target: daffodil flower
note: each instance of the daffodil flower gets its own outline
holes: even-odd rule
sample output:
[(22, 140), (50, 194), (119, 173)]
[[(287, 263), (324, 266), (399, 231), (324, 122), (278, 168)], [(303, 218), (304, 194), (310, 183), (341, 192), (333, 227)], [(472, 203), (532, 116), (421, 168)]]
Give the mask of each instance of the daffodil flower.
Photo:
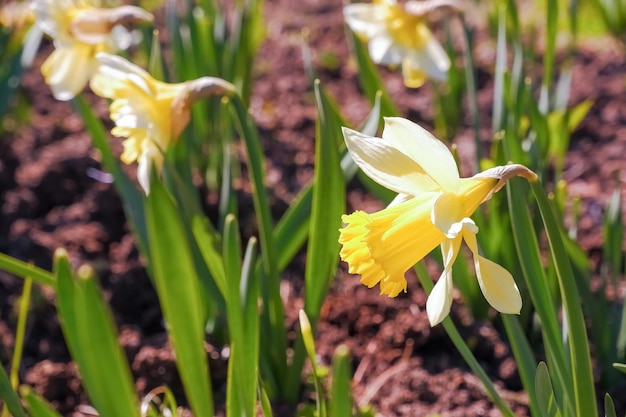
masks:
[(536, 175), (522, 165), (506, 165), (487, 170), (470, 178), (460, 178), (455, 160), (445, 145), (417, 124), (402, 118), (386, 118), (382, 138), (370, 137), (343, 127), (345, 142), (352, 157), (359, 167), (376, 182), (398, 193), (397, 197), (386, 209), (370, 214), (360, 211), (342, 217), (345, 227), (340, 229), (341, 259), (349, 264), (349, 273), (361, 274), (361, 282), (371, 288), (379, 283), (381, 293), (393, 297), (406, 290), (405, 272), (440, 244), (445, 267), (427, 302), (427, 315), (432, 326), (436, 325), (448, 315), (453, 297), (451, 269), (460, 249), (461, 242), (465, 241), (473, 256), (478, 282), (487, 301), (499, 312), (519, 314), (522, 302), (518, 289), (510, 273), (502, 267), (480, 255), (476, 237), (479, 228), (470, 217), (480, 204), (501, 188), (509, 177), (522, 176), (534, 181)]
[(446, 80), (447, 72), (450, 67), (450, 60), (445, 52), (426, 24), (426, 15), (435, 8), (443, 6), (456, 6), (455, 0), (442, 0), (410, 1), (400, 4), (393, 0), (375, 0), (373, 4), (361, 3), (348, 4), (344, 8), (344, 15), (346, 23), (354, 33), (368, 44), (368, 50), (373, 61), (378, 64), (395, 65), (401, 64), (405, 85), (414, 88), (422, 86), (427, 78), (442, 81)]
[(91, 80), (90, 86), (97, 95), (113, 100), (110, 106), (111, 119), (117, 124), (111, 131), (114, 136), (128, 138), (123, 142), (124, 150), (120, 158), (126, 165), (138, 161), (138, 180), (146, 195), (150, 192), (150, 173), (153, 165), (160, 173), (163, 164), (164, 154), (170, 145), (176, 141), (189, 122), (191, 105), (198, 100), (210, 96), (232, 95), (237, 91), (233, 85), (219, 78), (205, 77), (183, 83), (171, 84), (155, 80), (147, 72), (119, 56), (102, 53), (95, 56), (100, 64)]
[(133, 35), (125, 29), (124, 25), (139, 21), (151, 21), (153, 18), (151, 14), (138, 7), (128, 5), (110, 9), (98, 8), (99, 2), (95, 0), (35, 0), (34, 5), (37, 27), (54, 40), (55, 49), (41, 67), (46, 83), (50, 85), (54, 97), (59, 100), (70, 100), (84, 88), (97, 66), (95, 55), (99, 52), (115, 52), (129, 47), (133, 41)]

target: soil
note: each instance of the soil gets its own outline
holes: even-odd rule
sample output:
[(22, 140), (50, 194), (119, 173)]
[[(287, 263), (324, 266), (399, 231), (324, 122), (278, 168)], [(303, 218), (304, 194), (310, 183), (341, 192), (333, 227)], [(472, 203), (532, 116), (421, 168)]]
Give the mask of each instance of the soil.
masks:
[[(49, 44), (22, 77), (20, 95), (29, 109), (28, 123), (19, 123), (7, 115), (3, 121), (3, 135), (0, 139), (0, 251), (50, 270), (53, 251), (58, 247), (67, 248), (74, 266), (87, 262), (95, 266), (120, 328), (120, 340), (128, 356), (140, 395), (159, 385), (168, 385), (180, 400), (184, 398), (164, 329), (157, 299), (124, 218), (122, 206), (77, 115), (68, 103), (54, 101), (38, 69), (50, 49)], [(425, 294), (413, 277), (409, 277), (409, 292), (393, 300), (379, 295), (377, 290), (365, 288), (341, 266), (323, 309), (316, 340), (320, 361), (329, 365), (334, 350), (341, 344), (349, 346), (354, 362), (354, 394), (357, 405), (371, 404), (382, 416), (499, 416), (482, 388), (455, 349), (441, 326), (430, 328), (425, 313)], [(313, 174), (315, 109), (301, 56), (301, 29), (307, 26), (314, 63), (322, 81), (349, 121), (356, 124), (365, 118), (370, 108), (360, 89), (344, 32), (341, 1), (335, 0), (265, 0), (267, 35), (257, 58), (251, 109), (260, 129), (267, 161), (268, 184), (279, 215)], [(622, 169), (626, 147), (626, 54), (614, 42), (604, 39), (602, 46), (582, 45), (576, 56), (570, 103), (591, 99), (596, 104), (572, 137), (564, 171), (571, 196), (579, 196), (583, 204), (578, 237), (587, 253), (601, 253), (602, 212), (614, 188), (626, 183)], [(54, 295), (50, 288), (36, 288), (26, 339), (21, 376), (23, 382), (32, 385), (64, 415), (91, 415), (74, 366), (70, 361), (55, 315)], [(451, 315), (482, 365), (519, 416), (530, 415), (509, 345), (491, 323), (472, 320), (461, 302), (455, 302)], [(383, 70), (389, 90), (404, 115), (431, 128), (433, 115), (432, 95), (428, 86), (413, 91), (404, 88), (400, 74)], [(13, 344), (17, 302), (23, 281), (0, 272), (0, 361), (6, 365)], [(288, 306), (286, 326), (293, 326), (300, 306), (304, 259), (300, 255), (285, 274), (284, 288)], [(480, 50), (481, 73), (479, 89), (481, 108), (491, 109), (493, 45), (485, 41)], [(349, 210), (358, 208), (370, 210), (383, 207), (353, 181), (348, 190)], [(216, 345), (210, 353), (214, 390), (224, 392), (226, 362)], [(621, 416), (626, 412), (626, 387), (614, 393)], [(91, 97), (97, 112), (107, 121), (108, 113), (106, 102)], [(468, 119), (458, 137), (469, 137)], [(488, 111), (484, 113), (485, 126), (490, 126)], [(119, 139), (110, 138), (119, 152)]]

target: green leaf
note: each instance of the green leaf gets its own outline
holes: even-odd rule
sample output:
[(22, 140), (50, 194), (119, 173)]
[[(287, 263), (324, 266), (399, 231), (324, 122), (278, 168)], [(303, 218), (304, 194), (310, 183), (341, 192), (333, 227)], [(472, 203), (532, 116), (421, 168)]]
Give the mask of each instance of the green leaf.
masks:
[(507, 183), (507, 193), (513, 236), (524, 278), (534, 307), (540, 320), (548, 364), (552, 372), (555, 385), (556, 398), (564, 412), (568, 404), (573, 404), (573, 385), (571, 369), (567, 362), (558, 322), (557, 309), (551, 295), (539, 248), (538, 240), (534, 230), (533, 222), (530, 216), (526, 199), (528, 189), (524, 184), (522, 179), (514, 178)]
[(227, 286), (226, 273), (224, 269), (224, 265), (220, 248), (221, 244), (221, 238), (218, 233), (214, 230), (209, 220), (203, 216), (198, 215), (193, 217), (192, 224), (192, 229), (196, 242), (206, 264), (215, 282), (223, 297), (226, 298), (227, 292)]
[(580, 299), (569, 258), (566, 253), (558, 223), (555, 217), (544, 190), (539, 180), (530, 183), (538, 205), (545, 228), (549, 244), (550, 251), (557, 275), (566, 320), (574, 389), (575, 409), (576, 415), (594, 417), (598, 415), (595, 403), (588, 398), (595, 398), (595, 388), (588, 339)]
[(328, 409), (328, 413), (329, 417), (348, 417), (352, 415), (352, 407), (353, 409), (351, 390), (352, 377), (351, 372), (352, 367), (349, 349), (347, 346), (342, 344), (337, 347), (334, 354), (332, 362), (332, 384)]
[(320, 378), (317, 371), (316, 354), (315, 346), (312, 327), (305, 311), (301, 309), (299, 312), (299, 319), (301, 335), (307, 355), (311, 363), (313, 377), (316, 394), (316, 416), (321, 417), (326, 417), (327, 414), (326, 405), (323, 399), (324, 395)]
[(9, 377), (1, 363), (0, 366), (0, 397), (11, 414), (15, 417), (27, 417), (20, 403), (20, 400), (17, 394), (13, 389), (10, 382)]
[(617, 417), (615, 406), (611, 397), (607, 392), (604, 397), (604, 401), (605, 417)]
[(512, 315), (506, 314), (500, 314), (508, 336), (515, 359), (516, 364), (523, 386), (529, 397), (529, 406), (531, 410), (531, 415), (536, 416), (540, 415), (542, 408), (538, 401), (535, 386), (535, 378), (533, 377), (536, 373), (534, 353), (526, 336), (518, 318)]
[(556, 403), (551, 381), (547, 366), (544, 362), (540, 362), (537, 368), (535, 376), (535, 394), (542, 417), (558, 417), (560, 414)]
[(234, 96), (231, 101), (236, 119), (247, 153), (248, 171), (253, 190), (253, 200), (259, 231), (259, 237), (261, 257), (261, 267), (258, 273), (264, 280), (261, 284), (263, 307), (261, 326), (261, 332), (262, 362), (268, 364), (264, 370), (273, 374), (265, 376), (279, 385), (275, 388), (282, 392), (288, 388), (284, 374), (286, 370), (286, 332), (284, 326), (284, 309), (280, 293), (280, 279), (278, 271), (278, 255), (273, 233), (273, 222), (267, 193), (264, 182), (265, 172), (264, 155), (262, 151), (257, 129), (242, 100), (239, 96)]
[(103, 300), (100, 288), (93, 276), (93, 272), (90, 267), (84, 266), (79, 269), (76, 277), (72, 275), (65, 251), (56, 251), (56, 269), (58, 284), (57, 296), (59, 309), (59, 315), (72, 357), (77, 362), (82, 378), (83, 385), (93, 405), (102, 417), (127, 416), (139, 416), (139, 406), (129, 366), (119, 343), (111, 311)]
[(248, 416), (254, 416), (256, 407), (258, 350), (259, 350), (258, 337), (258, 315), (256, 311), (257, 301), (256, 281), (253, 276), (254, 268), (256, 261), (256, 238), (250, 240), (242, 269), (238, 223), (233, 215), (228, 215), (226, 219), (224, 241), (224, 255), (228, 288), (227, 299), (227, 314), (230, 333), (230, 354), (228, 368), (228, 382), (226, 411), (227, 415)]
[(56, 283), (54, 275), (51, 273), (35, 266), (2, 253), (0, 253), (0, 269), (23, 278), (28, 277), (39, 284), (44, 285), (54, 286)]
[(146, 201), (146, 221), (150, 246), (151, 269), (170, 338), (175, 352), (178, 369), (190, 404), (195, 415), (213, 415), (213, 402), (208, 363), (204, 347), (204, 334), (203, 309), (200, 283), (194, 265), (194, 261), (187, 234), (181, 220), (178, 209), (160, 181), (151, 180), (151, 191)]
[[(20, 389), (20, 393), (23, 399), (25, 400), (29, 414), (33, 417), (61, 417), (61, 414), (54, 410), (51, 404), (46, 401), (35, 393), (30, 387), (26, 386), (22, 386)], [(16, 414), (14, 417), (18, 417)]]
[(317, 81), (315, 85), (318, 113), (315, 168), (311, 218), (305, 275), (305, 310), (315, 326), (322, 303), (334, 276), (337, 267), (339, 248), (338, 238), (341, 225), (341, 217), (345, 210), (345, 187), (339, 160), (337, 144), (340, 139), (339, 135), (341, 128), (328, 110), (328, 104), (324, 99)]

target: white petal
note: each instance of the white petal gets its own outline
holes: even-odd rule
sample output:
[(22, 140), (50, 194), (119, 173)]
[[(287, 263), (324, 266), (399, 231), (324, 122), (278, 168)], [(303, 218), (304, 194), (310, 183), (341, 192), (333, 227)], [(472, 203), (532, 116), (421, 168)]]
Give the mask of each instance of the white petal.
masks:
[(126, 128), (137, 128), (138, 126), (138, 118), (136, 114), (132, 114), (128, 113), (130, 114), (125, 114), (115, 120), (116, 126)]
[(358, 132), (344, 127), (342, 130), (347, 147), (352, 157), (358, 166), (371, 178), (378, 183), (398, 193), (415, 195), (425, 192), (437, 191), (439, 187), (436, 183), (426, 176), (420, 166), (415, 163), (412, 159), (383, 139), (364, 135)]
[(446, 239), (441, 245), (442, 255), (444, 259), (444, 271), (435, 285), (427, 300), (426, 308), (430, 324), (434, 326), (440, 323), (449, 313), (453, 299), (453, 285), (451, 271), (452, 265), (459, 252), (461, 238), (457, 239)]
[(34, 3), (35, 20), (38, 27), (46, 34), (53, 38), (57, 38), (59, 34), (67, 31), (67, 26), (69, 23), (69, 19), (64, 15), (68, 10), (73, 7), (71, 1), (39, 0)]
[(24, 39), (24, 44), (23, 48), (20, 62), (22, 67), (27, 68), (31, 66), (33, 62), (43, 36), (43, 32), (37, 25), (33, 25), (28, 31)]
[(384, 8), (380, 5), (364, 3), (353, 3), (345, 6), (343, 11), (345, 20), (350, 29), (358, 35), (370, 39), (373, 37), (385, 28)]
[(94, 63), (90, 54), (90, 48), (76, 43), (76, 46), (71, 48), (57, 48), (48, 58), (44, 64), (49, 71), (46, 76), (46, 82), (50, 85), (53, 95), (57, 100), (66, 101), (72, 99), (84, 88), (93, 72)]
[(433, 35), (424, 47), (423, 49), (411, 50), (406, 55), (406, 59), (403, 61), (403, 65), (408, 65), (413, 68), (421, 70), (427, 74), (429, 78), (436, 80), (443, 81), (447, 80), (447, 73), (451, 64), (448, 55)]
[(132, 44), (133, 46), (134, 38), (132, 32), (128, 30), (123, 26), (117, 25), (112, 28), (110, 35), (110, 39), (116, 49), (123, 50), (128, 49)]
[(150, 174), (152, 163), (145, 152), (138, 158), (137, 180), (147, 196), (150, 192)]
[(445, 319), (449, 313), (453, 299), (453, 287), (451, 274), (443, 273), (435, 285), (427, 300), (426, 307), (428, 318), (431, 326), (435, 326)]
[(384, 65), (399, 64), (402, 62), (403, 51), (397, 46), (392, 38), (385, 32), (384, 32), (371, 38), (371, 39), (368, 45), (368, 50), (373, 62)]
[(386, 117), (382, 138), (387, 140), (397, 149), (412, 159), (420, 168), (424, 188), (429, 188), (432, 182), (437, 183), (440, 190), (453, 192), (458, 189), (460, 180), (456, 163), (451, 153), (446, 145), (420, 126), (406, 119), (397, 117)]
[(500, 312), (510, 314), (519, 314), (522, 306), (522, 300), (519, 291), (511, 274), (504, 268), (496, 263), (485, 258), (479, 255), (475, 233), (464, 233), (464, 238), (474, 257), (474, 261), (478, 282), (485, 298), (493, 308)]
[(522, 300), (519, 291), (511, 274), (504, 268), (498, 264), (476, 254), (474, 257), (476, 271), (479, 284), (485, 298), (493, 308), (500, 312), (510, 314), (520, 314), (522, 306)]
[(100, 63), (97, 76), (102, 80), (98, 80), (104, 97), (111, 97), (111, 95), (103, 93), (110, 93), (111, 88), (107, 88), (107, 83), (125, 82), (126, 80), (130, 80), (148, 93), (152, 93), (146, 81), (150, 78), (149, 74), (144, 70), (125, 59), (119, 56), (105, 53), (97, 53), (96, 58)]
[(401, 194), (403, 193), (399, 194), (389, 203), (387, 207), (392, 207), (396, 205), (401, 204), (415, 197), (413, 195), (405, 194)]

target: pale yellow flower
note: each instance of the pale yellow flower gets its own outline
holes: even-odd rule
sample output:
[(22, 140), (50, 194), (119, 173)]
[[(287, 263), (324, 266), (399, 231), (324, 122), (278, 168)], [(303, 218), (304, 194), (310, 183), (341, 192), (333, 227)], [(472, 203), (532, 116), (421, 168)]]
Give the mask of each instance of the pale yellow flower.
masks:
[(46, 82), (51, 87), (54, 97), (60, 100), (70, 100), (84, 88), (97, 66), (95, 55), (100, 52), (115, 52), (129, 47), (133, 41), (133, 35), (124, 28), (125, 24), (140, 21), (152, 21), (152, 15), (140, 8), (133, 6), (125, 6), (109, 9), (99, 8), (100, 1), (94, 0), (35, 0), (34, 5), (37, 26), (54, 40), (55, 49), (42, 66), (41, 70)]
[(190, 120), (190, 110), (193, 103), (201, 98), (218, 95), (229, 95), (237, 92), (233, 85), (221, 79), (210, 77), (203, 77), (196, 80), (175, 84), (171, 84), (155, 80), (147, 72), (119, 56), (102, 53), (97, 55), (99, 65), (90, 83), (92, 90), (99, 96), (112, 99), (110, 107), (111, 119), (117, 124), (112, 130), (112, 135), (126, 138), (121, 159), (125, 164), (138, 163), (138, 181), (147, 195), (150, 190), (150, 172), (153, 166), (160, 172), (166, 150), (176, 141)]
[(502, 267), (480, 255), (476, 238), (478, 228), (470, 217), (480, 204), (501, 188), (509, 177), (518, 175), (534, 180), (537, 175), (521, 165), (510, 165), (493, 168), (469, 178), (460, 178), (455, 160), (446, 146), (417, 124), (401, 118), (386, 118), (382, 138), (370, 137), (343, 127), (345, 142), (353, 159), (365, 173), (378, 183), (398, 193), (397, 197), (386, 209), (370, 214), (360, 211), (341, 217), (346, 225), (340, 231), (341, 259), (349, 264), (349, 273), (361, 274), (361, 282), (371, 288), (379, 283), (381, 293), (393, 297), (406, 290), (405, 272), (440, 244), (444, 262), (444, 269), (427, 302), (427, 312), (431, 325), (436, 325), (448, 315), (453, 297), (451, 269), (464, 240), (472, 253), (478, 281), (485, 298), (499, 312), (519, 314), (522, 302), (518, 289), (510, 273)]
[(344, 15), (346, 23), (355, 34), (368, 43), (368, 50), (373, 61), (378, 64), (391, 65), (401, 65), (406, 86), (415, 88), (423, 85), (427, 78), (442, 81), (446, 80), (447, 72), (450, 67), (450, 61), (445, 51), (430, 30), (426, 24), (426, 14), (434, 8), (455, 5), (452, 0), (411, 1), (401, 4), (393, 0), (375, 0), (374, 3), (357, 3), (349, 4), (344, 7)]

